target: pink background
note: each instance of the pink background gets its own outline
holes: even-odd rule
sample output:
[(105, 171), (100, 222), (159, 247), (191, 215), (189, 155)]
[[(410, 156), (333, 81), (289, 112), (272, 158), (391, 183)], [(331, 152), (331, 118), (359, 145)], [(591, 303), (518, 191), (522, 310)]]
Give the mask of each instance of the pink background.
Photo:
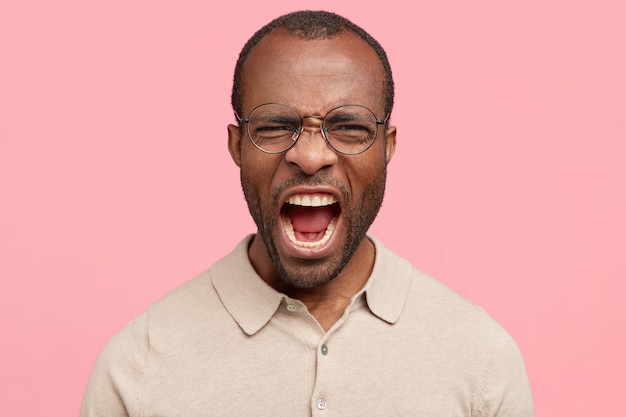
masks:
[(158, 297), (211, 265), (253, 229), (240, 190), (237, 170), (226, 151), (226, 125), (233, 121), (229, 101), (233, 66), (241, 46), (254, 31), (278, 14), (302, 8), (323, 8), (342, 13), (371, 32), (387, 48), (397, 84), (397, 101), (392, 120), (398, 127), (398, 149), (391, 165), (386, 202), (372, 232), (415, 265), (481, 305), (514, 336), (524, 354), (539, 416), (584, 416), (617, 415), (626, 408), (625, 308), (626, 246), (626, 9), (622, 0), (442, 1), (388, 1), (367, 6), (360, 1), (275, 2), (207, 1), (116, 1), (58, 1), (3, 1), (0, 7), (0, 319), (0, 416), (76, 416), (92, 363), (106, 340)]

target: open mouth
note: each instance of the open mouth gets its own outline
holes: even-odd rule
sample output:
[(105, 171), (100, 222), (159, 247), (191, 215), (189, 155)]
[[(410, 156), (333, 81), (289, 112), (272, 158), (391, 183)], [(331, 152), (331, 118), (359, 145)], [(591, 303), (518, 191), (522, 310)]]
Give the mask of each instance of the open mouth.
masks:
[(284, 229), (288, 237), (293, 244), (303, 248), (318, 248), (324, 246), (329, 240), (335, 228), (341, 209), (335, 198), (331, 194), (321, 193), (314, 193), (312, 194), (295, 194), (289, 197), (281, 209), (281, 217)]

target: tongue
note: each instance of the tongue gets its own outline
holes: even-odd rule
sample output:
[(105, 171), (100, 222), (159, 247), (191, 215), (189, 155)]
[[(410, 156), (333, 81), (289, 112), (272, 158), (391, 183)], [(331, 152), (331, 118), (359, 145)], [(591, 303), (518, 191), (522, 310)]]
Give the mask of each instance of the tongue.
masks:
[(316, 233), (325, 231), (334, 214), (334, 210), (331, 206), (311, 208), (313, 207), (290, 206), (288, 214), (292, 225), (295, 231), (303, 233)]

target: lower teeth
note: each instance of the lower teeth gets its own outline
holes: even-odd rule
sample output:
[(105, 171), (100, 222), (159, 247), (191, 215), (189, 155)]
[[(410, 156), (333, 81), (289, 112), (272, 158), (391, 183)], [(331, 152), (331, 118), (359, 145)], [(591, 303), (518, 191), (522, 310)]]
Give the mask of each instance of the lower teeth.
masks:
[(330, 238), (335, 228), (337, 221), (337, 217), (333, 217), (325, 230), (324, 234), (320, 240), (314, 242), (300, 241), (296, 238), (294, 230), (290, 220), (288, 217), (284, 216), (283, 219), (283, 223), (284, 229), (287, 235), (291, 242), (298, 246), (305, 248), (315, 248), (320, 247), (326, 244)]

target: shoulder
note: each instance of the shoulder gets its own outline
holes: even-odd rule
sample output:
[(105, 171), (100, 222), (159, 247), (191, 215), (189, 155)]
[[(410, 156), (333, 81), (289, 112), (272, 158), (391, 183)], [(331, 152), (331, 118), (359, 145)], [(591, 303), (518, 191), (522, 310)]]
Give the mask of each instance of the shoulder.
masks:
[[(141, 408), (142, 398), (151, 365), (154, 360), (154, 350), (168, 345), (167, 341), (174, 331), (189, 332), (197, 321), (198, 306), (202, 304), (201, 300), (211, 293), (208, 272), (204, 272), (166, 295), (128, 323), (107, 342), (97, 358), (86, 389), (80, 416), (116, 415), (133, 415)], [(205, 314), (208, 308), (204, 308)]]
[(441, 340), (448, 340), (453, 348), (462, 348), (468, 353), (473, 353), (478, 358), (485, 360), (494, 355), (500, 355), (519, 356), (519, 351), (515, 342), (508, 332), (486, 311), (480, 306), (455, 291), (441, 282), (415, 268), (411, 267), (411, 285), (407, 295), (407, 300), (403, 316), (404, 320), (420, 323), (423, 329), (438, 335)]
[(480, 307), (441, 282), (416, 268), (408, 261), (390, 250), (379, 241), (370, 237), (375, 244), (377, 253), (376, 261), (370, 285), (370, 291), (380, 304), (392, 304), (404, 303), (400, 320), (409, 320), (413, 323), (426, 323), (441, 331), (458, 332), (468, 332), (478, 335), (486, 333), (500, 335), (506, 338), (506, 332)]
[(126, 350), (133, 346), (135, 350), (140, 352), (153, 350), (155, 346), (161, 344), (166, 345), (179, 337), (183, 342), (187, 338), (198, 334), (200, 330), (206, 331), (232, 321), (219, 296), (214, 285), (213, 278), (215, 274), (225, 275), (227, 280), (241, 274), (241, 266), (246, 258), (245, 248), (249, 237), (247, 237), (229, 254), (215, 263), (212, 267), (165, 294), (162, 298), (152, 303), (144, 312), (134, 319), (113, 337), (109, 340), (102, 354), (114, 355)]
[[(142, 313), (133, 319), (109, 340), (103, 349), (99, 359), (112, 364), (123, 363), (127, 366), (132, 363), (138, 366), (147, 360), (147, 356), (155, 337), (161, 332), (171, 327), (181, 327), (182, 322), (193, 323), (196, 316), (207, 313), (211, 305), (207, 301), (213, 291), (210, 282), (209, 271), (206, 271), (166, 294), (159, 300), (153, 303)], [(181, 321), (181, 317), (186, 319)]]
[(406, 352), (404, 365), (414, 362), (415, 368), (423, 367), (422, 361), (425, 357), (437, 373), (453, 375), (456, 383), (465, 382), (476, 415), (533, 416), (531, 394), (522, 356), (516, 343), (509, 333), (481, 307), (456, 292), (441, 282), (414, 268), (409, 262), (381, 246), (380, 251), (384, 258), (386, 275), (382, 279), (406, 281), (406, 296), (400, 318), (393, 326), (411, 348)]

